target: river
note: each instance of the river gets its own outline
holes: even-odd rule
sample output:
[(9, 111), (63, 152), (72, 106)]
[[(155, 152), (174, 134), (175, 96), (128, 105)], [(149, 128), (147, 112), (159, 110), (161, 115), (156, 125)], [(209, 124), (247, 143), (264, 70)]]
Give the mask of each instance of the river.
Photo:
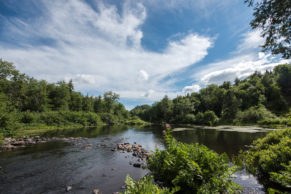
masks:
[[(98, 189), (104, 194), (121, 191), (126, 175), (129, 174), (136, 180), (147, 174), (149, 170), (133, 167), (130, 163), (137, 162), (138, 159), (132, 156), (131, 153), (110, 150), (118, 143), (124, 142), (141, 144), (146, 150), (165, 149), (162, 133), (162, 128), (157, 126), (145, 127), (114, 126), (110, 127), (89, 128), (81, 129), (74, 129), (62, 131), (56, 131), (44, 135), (50, 137), (56, 136), (59, 137), (85, 137), (80, 142), (67, 142), (57, 141), (38, 144), (22, 149), (0, 153), (0, 194), (33, 193), (66, 193), (66, 187), (71, 185), (72, 189), (69, 193), (92, 193), (93, 189)], [(251, 133), (245, 131), (241, 132), (237, 131), (199, 128), (191, 129), (181, 129), (181, 128), (172, 133), (177, 140), (187, 143), (192, 143), (197, 142), (203, 144), (219, 153), (226, 152), (230, 157), (237, 154), (240, 149), (244, 149), (245, 145), (249, 145), (253, 140), (265, 136), (267, 132), (252, 131)], [(234, 181), (240, 184), (244, 188), (245, 192), (264, 193), (263, 188), (254, 177), (243, 170), (236, 173)]]

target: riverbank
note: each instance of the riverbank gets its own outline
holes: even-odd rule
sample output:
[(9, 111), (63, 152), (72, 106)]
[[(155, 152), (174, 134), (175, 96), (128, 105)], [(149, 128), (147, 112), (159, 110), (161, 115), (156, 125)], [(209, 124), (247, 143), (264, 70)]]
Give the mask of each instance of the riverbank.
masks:
[(251, 133), (262, 132), (269, 132), (277, 129), (271, 128), (265, 128), (257, 126), (238, 126), (228, 125), (212, 126), (208, 126), (192, 125), (188, 126), (187, 124), (187, 127), (176, 127), (171, 130), (176, 131), (182, 131), (200, 129), (211, 129), (219, 131), (239, 132)]
[(81, 129), (86, 128), (99, 128), (113, 126), (129, 125), (136, 126), (147, 126), (152, 124), (139, 119), (135, 119), (133, 120), (127, 120), (122, 123), (116, 123), (115, 125), (105, 124), (107, 123), (102, 123), (98, 125), (84, 125), (86, 126), (76, 123), (72, 124), (72, 123), (65, 125), (55, 125), (49, 126), (45, 124), (40, 123), (26, 124), (18, 124), (18, 125), (17, 129), (12, 131), (10, 134), (5, 136), (0, 134), (0, 147), (3, 143), (4, 138), (13, 138), (17, 139), (25, 137), (43, 136), (44, 134), (57, 132), (59, 133), (63, 133), (68, 132), (71, 130)]
[(14, 139), (16, 138), (4, 138), (2, 141), (2, 145), (0, 145), (0, 152), (5, 151), (9, 151), (20, 148), (24, 148), (28, 146), (40, 143), (45, 143), (53, 141), (58, 141), (71, 142), (75, 142), (73, 143), (79, 142), (82, 140), (87, 139), (85, 138), (77, 137), (61, 138), (55, 137), (49, 138), (37, 136), (33, 136), (35, 137), (25, 137)]

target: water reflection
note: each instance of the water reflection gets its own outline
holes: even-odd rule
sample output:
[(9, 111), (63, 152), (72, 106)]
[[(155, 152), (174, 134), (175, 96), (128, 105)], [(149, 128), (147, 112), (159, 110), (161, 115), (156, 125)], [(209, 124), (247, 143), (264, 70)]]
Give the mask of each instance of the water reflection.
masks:
[(237, 154), (241, 149), (245, 149), (245, 145), (250, 145), (255, 139), (263, 137), (266, 135), (266, 132), (248, 133), (244, 132), (230, 131), (220, 131), (212, 129), (192, 129), (194, 130), (189, 130), (174, 132), (173, 135), (176, 139), (182, 142), (189, 143), (199, 143), (205, 145), (209, 148), (216, 151), (218, 153), (223, 153), (223, 152), (227, 153), (230, 157)]
[[(138, 179), (145, 175), (149, 171), (132, 167), (129, 163), (138, 160), (129, 153), (124, 153), (117, 151), (110, 151), (113, 146), (120, 142), (138, 143), (148, 150), (153, 150), (156, 148), (164, 149), (164, 143), (162, 135), (162, 130), (160, 126), (142, 127), (112, 126), (110, 127), (104, 127), (66, 130), (62, 130), (46, 133), (45, 136), (72, 137), (88, 137), (82, 143), (76, 144), (57, 141), (39, 144), (24, 149), (0, 153), (0, 166), (3, 168), (0, 171), (0, 193), (65, 193), (65, 189), (67, 185), (72, 185), (72, 193), (91, 193), (93, 189), (100, 189), (104, 194), (120, 191), (126, 175), (130, 174), (133, 178)], [(255, 139), (259, 137), (263, 137), (266, 133), (246, 133), (219, 131), (208, 129), (193, 129), (193, 130), (174, 132), (173, 135), (178, 140), (187, 143), (193, 143), (198, 142), (205, 145), (219, 153), (225, 152), (229, 155), (236, 154), (238, 150), (249, 144)], [(255, 179), (251, 177), (245, 172), (240, 172), (238, 178), (239, 183), (259, 188), (261, 186), (254, 183)], [(87, 144), (92, 144), (88, 150), (83, 147)], [(108, 145), (105, 147), (100, 146), (101, 143)]]

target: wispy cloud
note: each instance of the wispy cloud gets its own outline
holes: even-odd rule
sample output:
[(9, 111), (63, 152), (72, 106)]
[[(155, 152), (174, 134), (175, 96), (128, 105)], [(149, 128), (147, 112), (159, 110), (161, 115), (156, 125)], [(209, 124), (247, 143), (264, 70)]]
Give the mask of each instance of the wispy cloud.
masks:
[(212, 83), (221, 84), (225, 81), (233, 81), (237, 78), (242, 79), (250, 75), (256, 71), (262, 72), (273, 69), (276, 65), (287, 63), (291, 61), (283, 60), (277, 57), (266, 54), (259, 52), (259, 46), (263, 43), (263, 39), (260, 36), (260, 31), (251, 31), (243, 34), (242, 39), (236, 50), (235, 50), (230, 58), (216, 62), (208, 64), (202, 67), (193, 75), (194, 80), (195, 80), (201, 85), (206, 85)]
[[(207, 55), (207, 51), (213, 44), (212, 38), (192, 33), (186, 35), (178, 40), (168, 42), (168, 45), (161, 54), (142, 49), (141, 41), (143, 36), (141, 28), (147, 16), (145, 7), (141, 2), (125, 1), (120, 11), (116, 6), (96, 1), (94, 8), (80, 0), (71, 1), (61, 0), (53, 0), (51, 1), (41, 1), (43, 5), (42, 15), (37, 19), (28, 21), (15, 18), (6, 21), (6, 32), (20, 44), (9, 47), (0, 45), (0, 52), (3, 59), (14, 62), (18, 69), (34, 77), (51, 81), (66, 80), (72, 79), (77, 89), (83, 91), (95, 91), (102, 92), (110, 90), (120, 93), (122, 98), (148, 98), (154, 100), (165, 94), (174, 95), (172, 82), (162, 82), (164, 78), (183, 68), (187, 67), (202, 60)], [(50, 44), (42, 44), (42, 40), (50, 41)]]

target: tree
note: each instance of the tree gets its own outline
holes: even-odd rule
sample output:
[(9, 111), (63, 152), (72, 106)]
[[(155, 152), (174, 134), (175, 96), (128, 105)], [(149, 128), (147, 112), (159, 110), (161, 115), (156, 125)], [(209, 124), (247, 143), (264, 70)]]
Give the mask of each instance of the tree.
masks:
[(94, 104), (93, 105), (94, 111), (95, 113), (99, 113), (103, 112), (103, 103), (101, 97), (102, 96), (98, 96), (98, 97), (94, 99)]
[(19, 74), (18, 70), (16, 70), (14, 65), (13, 64), (6, 61), (3, 61), (1, 58), (0, 61), (0, 79), (7, 79), (13, 76), (15, 76)]
[(38, 81), (32, 78), (30, 78), (28, 83), (23, 104), (22, 109), (22, 111), (28, 111), (26, 110), (40, 112), (45, 111), (45, 110), (47, 107), (48, 102), (47, 93), (46, 87), (47, 85), (46, 81)]
[(228, 90), (224, 98), (223, 102), (222, 117), (223, 121), (227, 121), (230, 122), (234, 119), (236, 114), (238, 111), (239, 103), (237, 99), (232, 90)]
[(50, 101), (50, 103), (52, 110), (60, 110), (64, 111), (68, 110), (68, 103), (70, 99), (70, 93), (68, 85), (63, 81), (61, 81), (56, 84), (49, 84), (48, 87), (48, 94)]
[(221, 116), (223, 98), (224, 96), (225, 90), (224, 88), (220, 88), (216, 85), (215, 84), (211, 84), (207, 86), (207, 87), (200, 90), (200, 99), (201, 97), (200, 111), (204, 112), (208, 110), (210, 110), (214, 111), (217, 116)]
[(285, 98), (287, 102), (291, 105), (291, 65), (289, 64), (283, 64), (285, 65), (280, 65), (275, 67), (274, 70), (275, 78), (278, 84), (281, 89), (282, 94)]
[(80, 92), (72, 92), (71, 95), (69, 106), (70, 110), (73, 111), (81, 111), (82, 109), (82, 101), (83, 97)]
[(105, 111), (109, 113), (113, 111), (113, 104), (117, 102), (119, 98), (119, 95), (111, 91), (104, 93), (103, 98), (104, 98), (105, 106)]
[(262, 29), (262, 35), (265, 39), (265, 43), (262, 45), (263, 51), (270, 51), (274, 54), (282, 54), (283, 58), (289, 59), (291, 55), (291, 49), (290, 44), (291, 32), (290, 28), (291, 24), (291, 0), (264, 0), (260, 1), (250, 0), (244, 0), (250, 7), (254, 7), (254, 12), (253, 14), (254, 18), (250, 24), (253, 29)]
[(169, 99), (167, 95), (161, 100), (161, 102), (159, 104), (160, 115), (163, 122), (164, 121), (169, 122), (172, 115), (173, 109), (173, 102)]
[(93, 98), (88, 96), (88, 95), (84, 97), (83, 96), (82, 105), (82, 110), (86, 112), (93, 112)]

